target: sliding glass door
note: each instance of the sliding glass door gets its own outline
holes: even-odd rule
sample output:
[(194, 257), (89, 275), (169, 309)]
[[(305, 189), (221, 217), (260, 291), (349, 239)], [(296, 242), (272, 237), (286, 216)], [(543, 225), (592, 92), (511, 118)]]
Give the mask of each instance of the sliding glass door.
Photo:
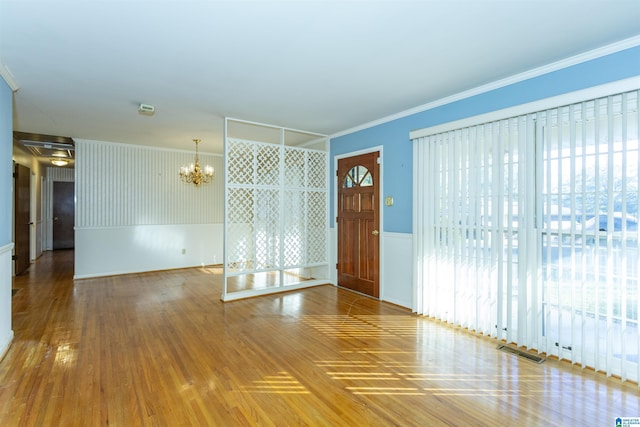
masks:
[(540, 176), (541, 228), (544, 326), (545, 352), (624, 377), (637, 375), (638, 349), (638, 145), (638, 93), (632, 92), (547, 111), (540, 115), (539, 122), (542, 145)]
[(640, 195), (638, 169), (640, 161), (638, 121), (640, 112), (638, 90), (511, 118), (426, 136), (414, 139), (414, 236), (416, 311), (514, 344), (637, 381), (640, 342), (638, 338), (638, 199)]

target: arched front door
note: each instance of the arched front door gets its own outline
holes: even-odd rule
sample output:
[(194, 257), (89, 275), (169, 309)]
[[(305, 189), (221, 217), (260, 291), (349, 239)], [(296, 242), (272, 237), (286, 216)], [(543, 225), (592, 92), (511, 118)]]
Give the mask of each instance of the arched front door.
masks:
[(375, 152), (338, 160), (337, 184), (338, 192), (337, 220), (338, 226), (338, 285), (359, 292), (375, 297), (379, 297), (379, 244), (380, 238), (379, 215), (379, 152)]

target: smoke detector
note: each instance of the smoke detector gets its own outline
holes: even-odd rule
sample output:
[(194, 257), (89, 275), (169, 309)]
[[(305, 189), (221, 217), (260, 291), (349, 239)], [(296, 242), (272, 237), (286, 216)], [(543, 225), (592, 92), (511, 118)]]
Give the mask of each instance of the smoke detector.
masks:
[(149, 115), (153, 115), (155, 111), (155, 107), (151, 105), (145, 104), (139, 104), (139, 110), (138, 108), (139, 113)]

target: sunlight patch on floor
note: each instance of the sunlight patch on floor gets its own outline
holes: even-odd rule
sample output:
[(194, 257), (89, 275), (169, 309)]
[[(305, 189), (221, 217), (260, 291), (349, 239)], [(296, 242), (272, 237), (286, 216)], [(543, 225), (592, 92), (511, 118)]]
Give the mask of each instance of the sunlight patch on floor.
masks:
[(350, 391), (354, 394), (361, 395), (425, 395), (425, 393), (420, 392), (419, 388), (409, 387), (346, 387), (346, 389)]
[(269, 375), (260, 380), (256, 380), (252, 382), (252, 386), (245, 387), (243, 390), (251, 393), (287, 394), (310, 394), (310, 392), (296, 379), (284, 370), (276, 375)]

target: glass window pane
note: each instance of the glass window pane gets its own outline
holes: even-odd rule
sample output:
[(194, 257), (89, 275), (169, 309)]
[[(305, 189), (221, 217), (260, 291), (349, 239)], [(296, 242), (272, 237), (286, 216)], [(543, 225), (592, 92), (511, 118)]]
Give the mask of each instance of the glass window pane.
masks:
[(373, 186), (373, 179), (371, 174), (369, 170), (365, 167), (361, 165), (358, 165), (351, 168), (347, 174), (345, 180), (343, 184), (343, 188), (352, 188), (358, 186), (364, 187), (367, 186)]

